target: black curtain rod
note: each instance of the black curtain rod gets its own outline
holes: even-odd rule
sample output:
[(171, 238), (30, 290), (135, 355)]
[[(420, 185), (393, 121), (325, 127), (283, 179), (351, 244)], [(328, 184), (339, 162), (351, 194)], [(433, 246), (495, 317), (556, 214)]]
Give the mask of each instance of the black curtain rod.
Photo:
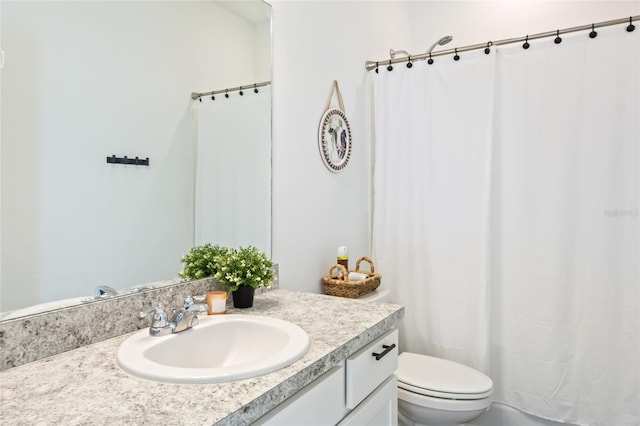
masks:
[(365, 70), (370, 71), (376, 69), (381, 65), (392, 69), (391, 65), (404, 62), (410, 63), (417, 60), (431, 59), (433, 57), (442, 56), (452, 54), (458, 55), (458, 53), (475, 50), (486, 49), (495, 46), (524, 42), (523, 47), (528, 48), (528, 42), (532, 40), (556, 36), (556, 43), (561, 42), (560, 35), (576, 32), (591, 30), (590, 37), (596, 37), (595, 29), (598, 28), (628, 23), (627, 30), (629, 33), (635, 29), (634, 21), (640, 20), (640, 15), (635, 15), (627, 18), (623, 18), (580, 26), (534, 34), (515, 38), (505, 39), (460, 47), (436, 52), (415, 55), (410, 55), (402, 57), (382, 60), (378, 61), (366, 61), (365, 66)]
[(271, 80), (259, 83), (254, 83), (236, 87), (218, 90), (208, 91), (210, 92), (199, 93), (195, 92), (191, 93), (191, 98), (194, 100), (202, 100), (199, 98), (206, 96), (211, 96), (215, 101), (215, 95), (224, 93), (226, 98), (230, 92), (238, 91), (242, 96), (244, 90), (253, 89), (255, 93), (258, 93), (258, 87), (263, 87), (271, 84)]

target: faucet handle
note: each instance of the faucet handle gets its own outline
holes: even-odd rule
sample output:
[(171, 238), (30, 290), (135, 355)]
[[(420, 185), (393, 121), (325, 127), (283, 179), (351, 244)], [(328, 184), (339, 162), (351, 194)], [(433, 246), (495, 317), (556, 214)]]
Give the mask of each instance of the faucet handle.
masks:
[(201, 312), (207, 312), (209, 309), (209, 305), (205, 303), (195, 303), (194, 297), (190, 296), (184, 299), (184, 304), (181, 311), (194, 312), (198, 313)]
[(107, 298), (109, 297), (118, 295), (118, 292), (110, 286), (103, 285), (101, 286), (97, 286), (94, 291), (97, 298)]
[(148, 316), (153, 314), (153, 322), (152, 327), (164, 327), (168, 325), (168, 317), (164, 306), (160, 304), (160, 305), (150, 308), (145, 311), (140, 312), (139, 317), (141, 318), (145, 318)]

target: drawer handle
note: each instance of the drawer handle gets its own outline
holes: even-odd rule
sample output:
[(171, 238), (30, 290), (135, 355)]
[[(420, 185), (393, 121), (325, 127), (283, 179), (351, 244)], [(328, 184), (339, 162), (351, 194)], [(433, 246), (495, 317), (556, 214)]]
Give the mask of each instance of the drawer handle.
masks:
[(372, 357), (373, 355), (376, 359), (378, 361), (386, 355), (396, 347), (395, 343), (391, 345), (382, 345), (382, 348), (385, 350), (381, 353), (372, 353)]

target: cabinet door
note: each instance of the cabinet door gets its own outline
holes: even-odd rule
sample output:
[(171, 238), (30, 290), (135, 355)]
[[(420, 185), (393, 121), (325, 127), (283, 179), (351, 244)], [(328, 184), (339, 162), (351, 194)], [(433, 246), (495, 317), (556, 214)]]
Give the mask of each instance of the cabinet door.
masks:
[(397, 399), (397, 380), (395, 374), (390, 377), (382, 384), (359, 405), (338, 425), (342, 426), (397, 426), (398, 422)]
[(347, 408), (352, 409), (359, 405), (364, 399), (397, 370), (398, 364), (398, 330), (394, 329), (374, 341), (347, 359), (346, 364), (346, 404)]
[(342, 419), (347, 411), (344, 404), (345, 396), (344, 365), (340, 364), (332, 369), (281, 404), (273, 410), (256, 421), (254, 425), (285, 426), (319, 426), (334, 425)]

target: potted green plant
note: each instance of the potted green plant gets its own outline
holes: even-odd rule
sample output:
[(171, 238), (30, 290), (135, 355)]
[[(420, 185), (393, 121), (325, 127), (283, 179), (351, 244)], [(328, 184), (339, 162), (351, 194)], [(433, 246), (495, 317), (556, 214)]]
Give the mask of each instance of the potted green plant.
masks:
[(268, 286), (274, 280), (273, 264), (272, 260), (264, 253), (252, 246), (229, 249), (224, 253), (217, 257), (217, 270), (215, 277), (221, 287), (226, 289), (232, 293), (234, 306), (238, 308), (247, 308), (252, 306), (255, 290), (256, 288)]
[(181, 258), (183, 269), (178, 275), (183, 278), (191, 280), (214, 276), (218, 270), (218, 258), (222, 255), (224, 255), (231, 249), (207, 243), (202, 245), (193, 247)]

